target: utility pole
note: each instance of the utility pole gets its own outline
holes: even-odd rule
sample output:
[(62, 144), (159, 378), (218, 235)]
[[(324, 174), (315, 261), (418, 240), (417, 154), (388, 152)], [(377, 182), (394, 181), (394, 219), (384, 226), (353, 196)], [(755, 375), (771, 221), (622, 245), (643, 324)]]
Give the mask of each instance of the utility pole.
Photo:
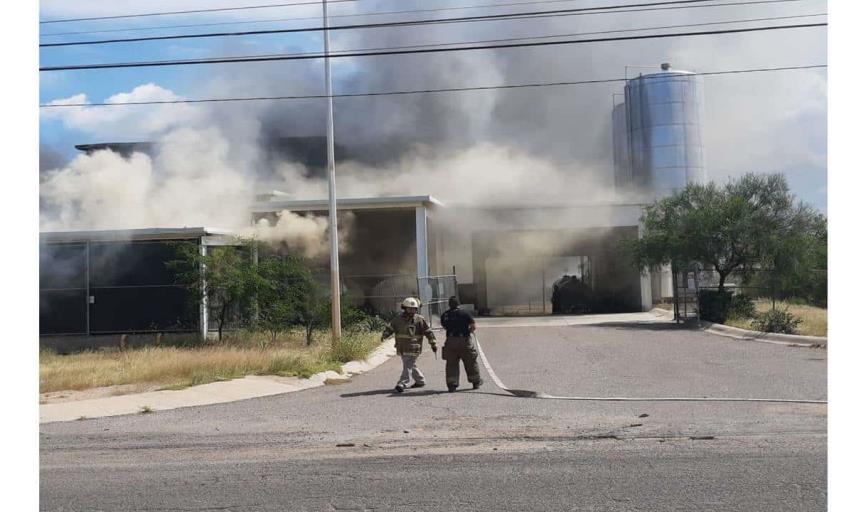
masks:
[(323, 18), (324, 71), (327, 102), (327, 161), (329, 200), (330, 252), (331, 282), (332, 346), (336, 346), (341, 337), (340, 297), (341, 293), (339, 272), (336, 188), (336, 174), (335, 167), (334, 144), (333, 107), (331, 72), (329, 54), (330, 37), (328, 27), (328, 15), (327, 0), (322, 0)]

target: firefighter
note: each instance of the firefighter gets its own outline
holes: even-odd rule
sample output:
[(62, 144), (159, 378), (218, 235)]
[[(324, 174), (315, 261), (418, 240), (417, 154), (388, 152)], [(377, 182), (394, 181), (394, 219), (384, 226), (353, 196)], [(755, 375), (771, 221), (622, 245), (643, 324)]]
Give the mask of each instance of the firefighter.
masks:
[(384, 331), (381, 338), (384, 340), (393, 334), (395, 338), (395, 345), (398, 355), (402, 358), (403, 368), (400, 378), (394, 390), (400, 394), (410, 385), (410, 375), (414, 382), (411, 388), (420, 388), (425, 386), (425, 377), (418, 368), (416, 362), (422, 351), (422, 337), (426, 337), (435, 355), (437, 350), (436, 339), (434, 334), (424, 317), (417, 313), (421, 303), (417, 298), (409, 297), (404, 300), (401, 305), (403, 312), (394, 318)]
[(477, 359), (478, 352), (474, 337), (475, 321), (471, 314), (459, 308), (459, 301), (453, 295), (449, 300), (449, 309), (441, 315), (441, 325), (446, 331), (447, 338), (443, 347), (442, 355), (446, 362), (446, 381), (449, 392), (454, 392), (460, 384), (460, 360), (463, 362), (468, 381), (473, 384), (473, 389), (478, 389), (482, 383)]

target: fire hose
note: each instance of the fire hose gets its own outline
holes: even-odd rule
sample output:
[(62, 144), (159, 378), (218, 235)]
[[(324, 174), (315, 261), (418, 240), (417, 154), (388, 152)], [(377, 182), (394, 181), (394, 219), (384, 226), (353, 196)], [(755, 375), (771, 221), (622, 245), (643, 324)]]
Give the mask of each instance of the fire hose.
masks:
[(497, 387), (517, 397), (526, 398), (581, 401), (620, 402), (757, 402), (811, 404), (827, 404), (827, 400), (786, 399), (768, 398), (713, 397), (597, 397), (575, 396), (556, 396), (537, 391), (511, 388), (505, 385), (495, 372), (487, 358), (478, 339), (477, 335), (473, 333), (480, 359), (491, 379)]

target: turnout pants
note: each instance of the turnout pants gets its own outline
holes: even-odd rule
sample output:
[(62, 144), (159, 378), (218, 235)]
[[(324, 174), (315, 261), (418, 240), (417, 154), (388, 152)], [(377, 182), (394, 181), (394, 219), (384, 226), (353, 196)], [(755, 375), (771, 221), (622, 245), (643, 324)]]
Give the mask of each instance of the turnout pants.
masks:
[(460, 380), (460, 362), (463, 361), (465, 372), (470, 383), (477, 383), (481, 381), (479, 368), (477, 359), (478, 353), (473, 336), (465, 337), (450, 337), (447, 338), (442, 350), (444, 359), (446, 360), (446, 382), (448, 387), (455, 387), (459, 386)]
[(403, 365), (402, 372), (398, 384), (398, 386), (405, 388), (409, 387), (410, 383), (410, 375), (417, 384), (425, 384), (425, 378), (416, 365), (418, 356), (414, 355), (400, 355)]

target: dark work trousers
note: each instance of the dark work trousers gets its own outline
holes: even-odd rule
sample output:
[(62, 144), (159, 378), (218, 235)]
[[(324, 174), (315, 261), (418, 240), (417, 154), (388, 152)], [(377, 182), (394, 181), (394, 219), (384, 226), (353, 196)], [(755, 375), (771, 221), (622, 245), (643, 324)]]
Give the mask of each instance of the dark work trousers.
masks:
[(446, 378), (447, 386), (451, 387), (455, 387), (459, 386), (460, 378), (460, 361), (464, 361), (463, 362), (469, 383), (476, 383), (480, 382), (480, 372), (477, 359), (478, 353), (473, 336), (465, 337), (458, 337), (448, 336), (442, 350), (444, 359), (446, 360)]

